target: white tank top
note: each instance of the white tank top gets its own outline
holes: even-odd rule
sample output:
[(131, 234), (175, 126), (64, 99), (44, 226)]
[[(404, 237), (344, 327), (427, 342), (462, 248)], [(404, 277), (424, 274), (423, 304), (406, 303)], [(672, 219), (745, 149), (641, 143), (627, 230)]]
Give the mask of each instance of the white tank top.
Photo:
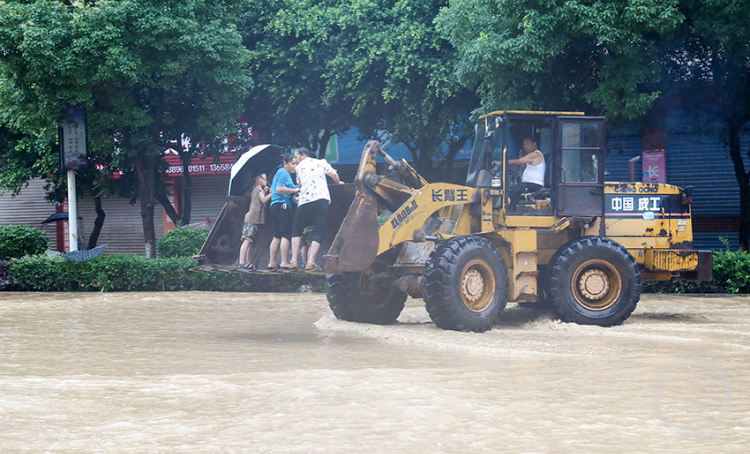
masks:
[[(546, 163), (542, 154), (542, 162), (536, 166), (529, 164), (527, 164), (522, 176), (522, 182), (527, 183), (535, 183), (544, 186), (544, 179), (546, 167)], [(538, 149), (534, 153), (541, 153)]]

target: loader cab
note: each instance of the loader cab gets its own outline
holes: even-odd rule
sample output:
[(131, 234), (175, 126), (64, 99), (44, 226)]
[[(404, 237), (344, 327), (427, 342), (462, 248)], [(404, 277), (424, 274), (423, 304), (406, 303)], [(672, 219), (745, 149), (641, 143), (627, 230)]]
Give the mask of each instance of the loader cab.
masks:
[[(495, 209), (506, 208), (506, 215), (520, 215), (601, 216), (603, 208), (604, 171), (603, 167), (604, 135), (603, 117), (586, 117), (582, 113), (498, 111), (482, 116), (476, 127), (474, 146), (467, 175), (467, 186), (489, 188), (494, 196), (493, 205)], [(525, 166), (509, 165), (509, 161), (518, 158), (525, 138), (533, 138), (545, 160), (544, 187), (520, 191), (513, 188), (522, 183)], [(516, 194), (508, 205), (508, 194)]]

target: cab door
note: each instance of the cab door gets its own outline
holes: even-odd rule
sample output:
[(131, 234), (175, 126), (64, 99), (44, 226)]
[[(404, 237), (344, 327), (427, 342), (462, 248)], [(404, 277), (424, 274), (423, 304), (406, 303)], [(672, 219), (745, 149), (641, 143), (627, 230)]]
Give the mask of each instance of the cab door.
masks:
[(600, 117), (574, 117), (558, 117), (556, 132), (557, 145), (555, 158), (556, 204), (557, 214), (565, 216), (601, 216), (604, 208), (604, 171), (603, 164), (604, 142), (604, 119)]

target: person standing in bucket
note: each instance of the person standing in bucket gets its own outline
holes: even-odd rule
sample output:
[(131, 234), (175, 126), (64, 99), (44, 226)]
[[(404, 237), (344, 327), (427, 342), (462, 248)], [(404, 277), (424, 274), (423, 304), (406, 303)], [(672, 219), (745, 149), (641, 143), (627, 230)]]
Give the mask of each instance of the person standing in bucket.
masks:
[(297, 258), (304, 229), (308, 226), (312, 226), (312, 239), (305, 262), (306, 262), (305, 271), (320, 271), (321, 267), (315, 262), (325, 231), (330, 201), (330, 196), (326, 176), (330, 177), (336, 184), (344, 184), (340, 181), (337, 171), (324, 159), (317, 159), (310, 157), (310, 151), (305, 148), (299, 148), (294, 152), (297, 178), (300, 185), (299, 201), (292, 229), (292, 261), (289, 266), (292, 270), (298, 268)]
[(251, 192), (251, 201), (248, 212), (246, 213), (243, 224), (242, 242), (238, 262), (238, 268), (248, 270), (253, 270), (256, 268), (253, 262), (254, 245), (258, 234), (259, 226), (265, 223), (265, 206), (272, 196), (270, 189), (267, 184), (266, 175), (262, 173), (255, 176), (254, 180), (255, 184)]
[[(288, 257), (293, 218), (292, 195), (299, 192), (292, 179), (291, 174), (295, 172), (293, 157), (290, 153), (285, 153), (280, 156), (280, 166), (274, 176), (271, 186), (271, 199), (270, 212), (275, 222), (274, 235), (269, 247), (270, 260), (268, 266), (268, 270), (289, 269)], [(276, 261), (276, 256), (280, 249), (281, 255), (280, 266)]]

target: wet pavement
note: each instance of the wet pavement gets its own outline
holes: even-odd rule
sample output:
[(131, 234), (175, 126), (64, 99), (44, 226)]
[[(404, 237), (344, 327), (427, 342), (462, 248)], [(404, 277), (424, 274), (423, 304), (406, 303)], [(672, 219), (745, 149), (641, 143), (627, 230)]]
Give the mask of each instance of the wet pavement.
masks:
[(633, 316), (621, 326), (604, 328), (564, 324), (544, 313), (510, 305), (501, 325), (483, 334), (443, 331), (433, 326), (420, 300), (409, 300), (397, 324), (385, 327), (337, 321), (329, 312), (324, 294), (176, 293), (102, 293), (96, 294), (0, 293), (0, 451), (5, 452), (415, 452), (747, 452), (750, 441), (750, 297), (697, 297), (644, 295)]

